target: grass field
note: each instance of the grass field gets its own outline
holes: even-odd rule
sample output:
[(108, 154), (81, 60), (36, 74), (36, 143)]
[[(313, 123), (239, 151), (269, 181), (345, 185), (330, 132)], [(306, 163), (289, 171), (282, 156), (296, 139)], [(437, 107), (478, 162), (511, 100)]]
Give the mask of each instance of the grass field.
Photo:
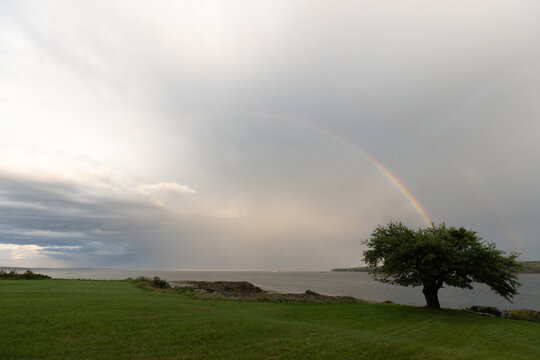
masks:
[(0, 359), (268, 359), (540, 359), (540, 323), (485, 317), (455, 310), (435, 310), (397, 305), (360, 303), (335, 303), (325, 304), (292, 302), (286, 303), (225, 300), (203, 300), (180, 294), (139, 288), (134, 282), (123, 281), (33, 280), (15, 281), (0, 281)]

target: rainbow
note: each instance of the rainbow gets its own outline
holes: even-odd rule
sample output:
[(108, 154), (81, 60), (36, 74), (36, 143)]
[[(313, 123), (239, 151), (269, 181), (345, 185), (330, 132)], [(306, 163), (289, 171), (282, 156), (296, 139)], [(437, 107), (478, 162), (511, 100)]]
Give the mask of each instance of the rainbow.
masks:
[(247, 113), (247, 115), (276, 119), (280, 119), (299, 124), (311, 129), (328, 137), (341, 144), (361, 156), (377, 168), (377, 170), (381, 173), (404, 195), (407, 200), (421, 217), (428, 226), (432, 226), (433, 222), (428, 214), (421, 204), (405, 186), (402, 181), (381, 163), (368, 153), (358, 146), (352, 143), (348, 140), (324, 127), (314, 124), (303, 119), (287, 115), (279, 115), (268, 113)]

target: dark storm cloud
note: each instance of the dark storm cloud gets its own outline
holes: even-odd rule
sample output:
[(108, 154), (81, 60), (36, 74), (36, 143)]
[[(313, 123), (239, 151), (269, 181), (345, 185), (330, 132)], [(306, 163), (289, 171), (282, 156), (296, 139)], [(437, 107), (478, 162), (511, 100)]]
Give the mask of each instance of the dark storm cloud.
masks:
[[(20, 245), (36, 245), (41, 247), (40, 251), (54, 258), (71, 255), (80, 255), (108, 256), (113, 257), (132, 252), (137, 248), (137, 240), (142, 227), (155, 225), (156, 219), (160, 212), (159, 208), (141, 198), (123, 198), (113, 193), (89, 192), (84, 183), (61, 180), (45, 180), (0, 173), (0, 212), (2, 220), (0, 227), (0, 243)], [(77, 256), (72, 256), (70, 264), (77, 264)], [(128, 242), (125, 237), (134, 237)]]

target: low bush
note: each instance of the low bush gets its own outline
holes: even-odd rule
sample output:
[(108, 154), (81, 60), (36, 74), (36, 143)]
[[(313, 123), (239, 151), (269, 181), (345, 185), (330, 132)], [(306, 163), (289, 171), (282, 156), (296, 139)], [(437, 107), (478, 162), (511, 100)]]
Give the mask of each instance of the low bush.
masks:
[(166, 280), (161, 279), (157, 276), (156, 276), (152, 279), (147, 278), (141, 276), (132, 281), (136, 282), (139, 286), (139, 287), (146, 288), (168, 289), (170, 288), (170, 286)]
[(510, 319), (525, 320), (537, 322), (540, 322), (540, 313), (539, 311), (529, 310), (508, 310), (506, 314), (506, 317)]
[(4, 271), (0, 271), (0, 280), (34, 280), (51, 279), (51, 277), (47, 275), (41, 274), (37, 274), (32, 271), (28, 269), (26, 272), (22, 273), (18, 273), (14, 270), (12, 270), (8, 272)]
[(155, 276), (152, 281), (151, 284), (151, 286), (156, 288), (165, 289), (170, 288), (170, 286), (166, 280), (161, 279), (157, 276)]

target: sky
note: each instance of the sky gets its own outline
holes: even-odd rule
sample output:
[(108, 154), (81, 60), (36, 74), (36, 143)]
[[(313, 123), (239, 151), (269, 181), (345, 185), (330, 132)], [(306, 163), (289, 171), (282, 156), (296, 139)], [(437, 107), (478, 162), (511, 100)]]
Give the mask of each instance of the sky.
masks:
[(41, 267), (92, 267), (193, 270), (319, 270), (362, 265), (363, 242), (377, 226), (398, 220), (413, 228), (427, 227), (430, 221), (471, 229), (506, 252), (520, 251), (522, 260), (539, 260), (540, 161), (540, 2), (515, 0), (297, 1), (18, 1), (0, 0), (0, 266)]

